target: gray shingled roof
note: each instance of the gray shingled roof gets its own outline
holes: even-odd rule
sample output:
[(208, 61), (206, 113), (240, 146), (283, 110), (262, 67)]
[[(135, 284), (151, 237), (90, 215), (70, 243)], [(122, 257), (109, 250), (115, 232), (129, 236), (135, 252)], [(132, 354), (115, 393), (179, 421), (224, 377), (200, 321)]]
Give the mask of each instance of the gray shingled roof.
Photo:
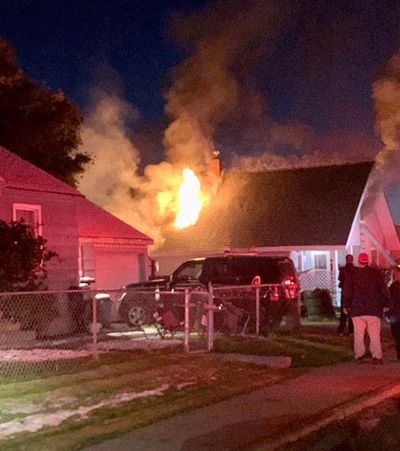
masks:
[(167, 253), (185, 251), (221, 251), (228, 245), (234, 248), (289, 246), (342, 245), (346, 243), (354, 217), (372, 167), (372, 162), (365, 163), (251, 173), (233, 172), (225, 174), (216, 198), (203, 210), (198, 221), (194, 226), (181, 230), (172, 230), (166, 236), (166, 243), (156, 253)]

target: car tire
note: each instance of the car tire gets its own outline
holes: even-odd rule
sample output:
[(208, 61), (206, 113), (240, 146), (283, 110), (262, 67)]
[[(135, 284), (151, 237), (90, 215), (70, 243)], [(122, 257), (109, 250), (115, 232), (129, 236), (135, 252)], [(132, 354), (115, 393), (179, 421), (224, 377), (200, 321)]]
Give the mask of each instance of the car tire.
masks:
[(126, 310), (123, 315), (123, 320), (131, 327), (140, 328), (152, 322), (152, 315), (148, 308), (142, 304), (131, 304)]

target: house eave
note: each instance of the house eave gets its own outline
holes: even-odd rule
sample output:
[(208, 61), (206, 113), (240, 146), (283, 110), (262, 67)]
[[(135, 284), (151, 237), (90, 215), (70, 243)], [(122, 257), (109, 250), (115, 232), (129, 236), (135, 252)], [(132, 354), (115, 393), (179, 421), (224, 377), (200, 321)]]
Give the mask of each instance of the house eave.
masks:
[(259, 247), (255, 248), (260, 252), (283, 251), (289, 252), (287, 251), (293, 251), (316, 250), (342, 250), (346, 248), (345, 244), (339, 245), (337, 244), (333, 245), (329, 245), (323, 244), (325, 245), (309, 245), (287, 246), (265, 247)]
[(17, 186), (17, 185), (8, 184), (3, 188), (7, 189), (20, 191), (29, 192), (36, 192), (60, 195), (74, 197), (79, 197), (84, 198), (85, 196), (77, 191), (76, 193), (63, 191), (61, 190), (45, 189), (38, 187), (39, 188)]
[[(230, 253), (269, 253), (273, 252), (275, 253), (279, 252), (286, 253), (293, 251), (320, 250), (336, 250), (338, 251), (346, 249), (346, 244), (341, 244), (329, 245), (323, 244), (325, 245), (311, 245), (289, 246), (277, 246), (259, 247), (255, 246), (250, 248), (248, 247), (244, 248), (234, 247), (230, 248)], [(196, 249), (186, 249), (184, 250), (165, 252), (157, 252), (157, 250), (150, 251), (150, 254), (155, 257), (178, 257), (185, 256), (196, 253)], [(226, 249), (206, 249), (198, 250), (197, 253), (199, 256), (207, 256), (219, 254), (223, 254)]]
[(360, 214), (363, 203), (365, 199), (368, 187), (368, 181), (365, 185), (364, 189), (359, 202), (354, 216), (353, 219), (347, 239), (345, 248), (349, 250), (350, 246), (351, 240), (356, 227), (357, 227), (357, 223), (360, 217)]
[(106, 237), (94, 236), (87, 236), (82, 235), (78, 238), (82, 242), (89, 242), (91, 243), (108, 245), (109, 244), (115, 245), (138, 246), (148, 246), (153, 242), (146, 240), (142, 239), (128, 238)]

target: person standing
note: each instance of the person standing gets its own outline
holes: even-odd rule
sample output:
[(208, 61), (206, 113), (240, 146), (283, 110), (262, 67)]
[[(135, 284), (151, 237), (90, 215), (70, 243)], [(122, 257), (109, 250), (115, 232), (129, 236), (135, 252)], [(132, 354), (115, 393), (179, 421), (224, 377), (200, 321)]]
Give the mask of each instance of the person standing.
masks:
[(390, 309), (387, 314), (390, 322), (390, 327), (393, 338), (394, 339), (397, 357), (397, 360), (400, 361), (400, 266), (398, 263), (393, 273), (394, 280), (389, 288), (391, 304)]
[(365, 358), (365, 333), (367, 333), (370, 341), (370, 349), (373, 364), (383, 364), (380, 331), (381, 333), (381, 321), (384, 310), (387, 310), (389, 306), (389, 293), (381, 273), (378, 269), (369, 266), (369, 256), (365, 253), (360, 253), (358, 260), (360, 267), (355, 268), (349, 275), (344, 288), (345, 295), (343, 301), (344, 312), (351, 315), (354, 328), (354, 357), (357, 362), (361, 363)]
[(340, 317), (340, 322), (337, 331), (338, 334), (346, 333), (346, 324), (347, 326), (347, 334), (353, 334), (354, 329), (353, 328), (353, 323), (350, 315), (346, 314), (343, 307), (344, 289), (345, 284), (350, 272), (355, 268), (353, 263), (354, 259), (352, 255), (348, 254), (346, 257), (346, 264), (339, 269), (339, 274), (338, 278), (339, 282), (339, 288), (341, 288), (341, 294)]

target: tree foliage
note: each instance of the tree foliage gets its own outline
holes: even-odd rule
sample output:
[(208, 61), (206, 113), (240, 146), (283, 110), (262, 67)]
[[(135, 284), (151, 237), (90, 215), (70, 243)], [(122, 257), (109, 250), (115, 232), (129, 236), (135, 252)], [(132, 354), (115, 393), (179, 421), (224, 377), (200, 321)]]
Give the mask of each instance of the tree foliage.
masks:
[(14, 50), (6, 40), (0, 36), (0, 144), (4, 147), (72, 186), (76, 185), (76, 176), (84, 171), (84, 166), (91, 160), (88, 155), (77, 150), (81, 143), (80, 130), (83, 119), (78, 108), (59, 91), (53, 92), (48, 87), (38, 85), (17, 66)]
[(16, 221), (9, 224), (4, 221), (0, 220), (0, 291), (31, 291), (45, 288), (45, 282), (46, 276), (45, 263), (55, 256), (55, 252), (47, 250), (45, 246), (46, 241), (42, 236), (35, 237), (32, 232), (29, 226), (22, 221)]

